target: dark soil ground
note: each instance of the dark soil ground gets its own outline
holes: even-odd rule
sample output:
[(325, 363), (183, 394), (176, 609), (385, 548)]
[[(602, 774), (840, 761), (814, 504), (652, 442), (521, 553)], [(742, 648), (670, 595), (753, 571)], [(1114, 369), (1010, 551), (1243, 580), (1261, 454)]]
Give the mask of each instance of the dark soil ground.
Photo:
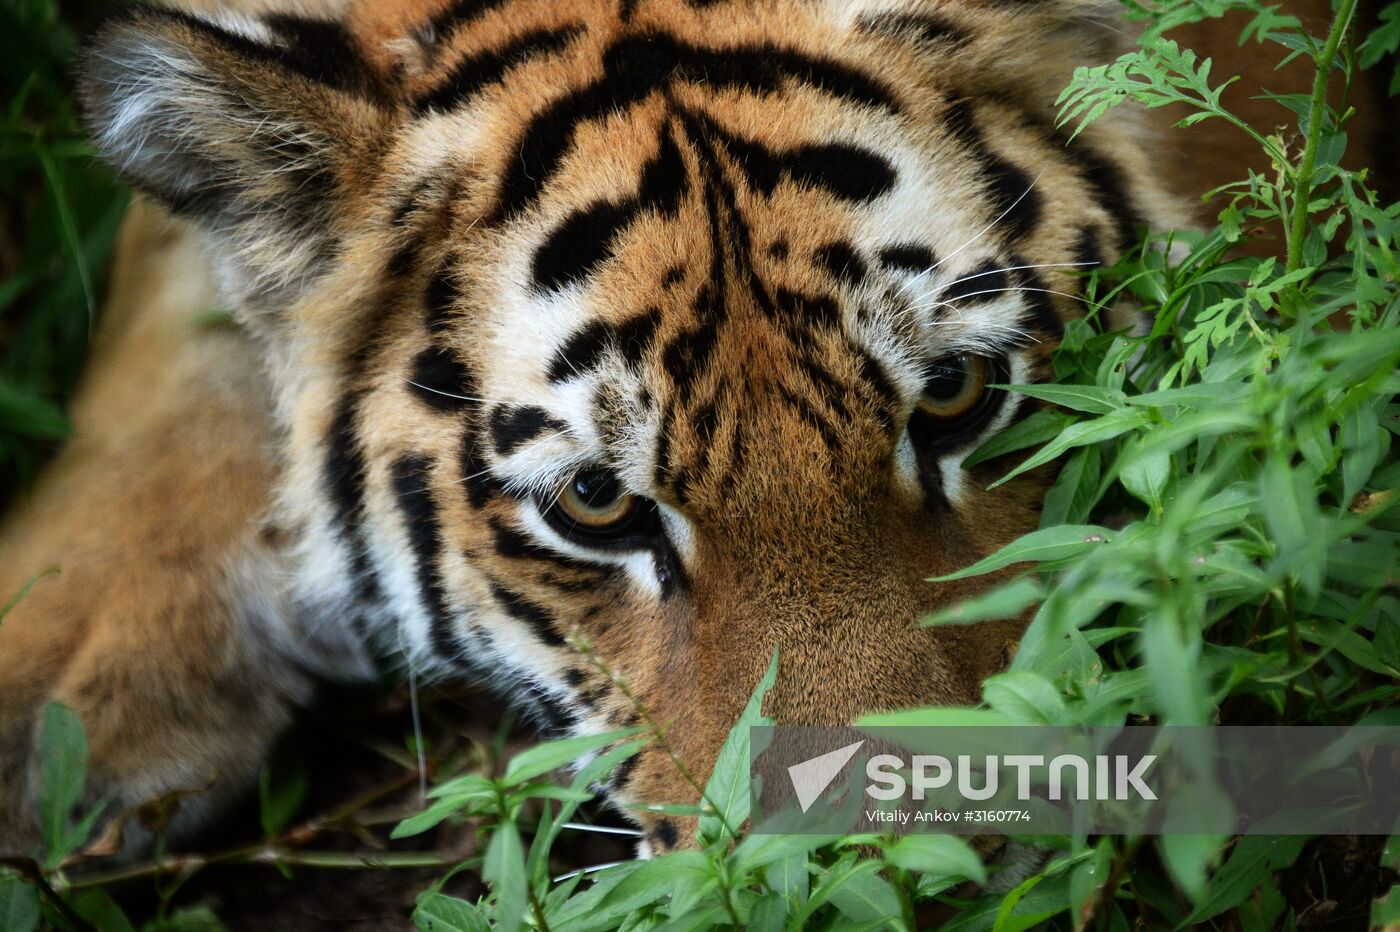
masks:
[[(278, 930), (293, 932), (409, 930), (415, 898), (463, 861), (468, 865), (445, 882), (445, 893), (473, 900), (484, 892), (472, 859), (477, 855), (476, 833), (470, 825), (452, 821), (422, 835), (391, 842), (388, 835), (397, 822), (421, 808), (417, 764), (409, 748), (413, 731), (407, 690), (384, 696), (328, 696), (282, 744), (272, 762), (273, 786), (305, 783), (305, 800), (275, 839), (297, 859), (365, 861), (365, 866), (335, 867), (287, 866), (284, 871), (255, 857), (265, 839), (258, 795), (255, 791), (190, 845), (170, 846), (170, 856), (193, 855), (208, 859), (231, 855), (227, 861), (205, 864), (180, 883), (171, 874), (152, 876), (148, 860), (125, 868), (138, 876), (107, 887), (135, 922), (155, 915), (162, 907), (161, 890), (169, 897), (168, 911), (201, 905), (214, 913), (231, 932)], [(534, 738), (528, 726), (515, 724), (490, 694), (464, 691), (424, 693), (420, 698), (429, 782), (468, 770), (487, 771)], [(554, 847), (553, 875), (633, 856), (633, 842), (626, 836), (570, 831)], [(441, 863), (428, 867), (373, 866), (377, 857), (399, 857), (417, 852)], [(616, 813), (595, 806), (581, 812), (578, 820), (616, 826), (625, 824)]]

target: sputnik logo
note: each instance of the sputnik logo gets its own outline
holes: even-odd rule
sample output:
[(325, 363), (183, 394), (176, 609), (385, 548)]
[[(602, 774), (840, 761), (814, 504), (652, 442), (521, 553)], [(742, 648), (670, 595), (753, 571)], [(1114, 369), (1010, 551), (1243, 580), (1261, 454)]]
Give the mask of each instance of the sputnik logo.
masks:
[(789, 774), (801, 810), (804, 814), (810, 807), (826, 790), (866, 741), (857, 742), (788, 767)]

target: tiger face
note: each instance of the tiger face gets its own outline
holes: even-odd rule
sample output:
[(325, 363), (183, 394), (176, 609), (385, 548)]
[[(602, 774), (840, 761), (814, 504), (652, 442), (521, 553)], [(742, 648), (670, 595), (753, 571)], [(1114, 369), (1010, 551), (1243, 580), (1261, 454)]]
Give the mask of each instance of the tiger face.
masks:
[[(782, 668), (767, 710), (780, 722), (841, 723), (869, 710), (977, 700), (981, 679), (1004, 664), (1019, 629), (1015, 621), (964, 628), (921, 628), (920, 617), (972, 593), (968, 584), (929, 583), (1034, 528), (1048, 477), (1042, 471), (988, 492), (1007, 460), (963, 468), (967, 453), (1035, 407), (995, 386), (1044, 380), (1065, 319), (1079, 312), (1074, 272), (1111, 260), (1133, 240), (1135, 225), (1168, 215), (1146, 178), (1132, 123), (1108, 118), (1069, 149), (1050, 108), (1071, 67), (1102, 53), (1100, 10), (1087, 4), (903, 3), (433, 0), (356, 6), (343, 24), (275, 14), (256, 19), (137, 8), (106, 24), (83, 58), (85, 109), (100, 150), (125, 177), (207, 231), (210, 257), (234, 312), (265, 350), (283, 430), (283, 474), (275, 513), (297, 622), (402, 651), (418, 671), (486, 676), (557, 731), (585, 733), (654, 720), (688, 770), (703, 774), (776, 648)], [(654, 747), (610, 777), (613, 798), (677, 802), (693, 795), (670, 754)], [(675, 845), (675, 825), (649, 822), (653, 845)]]

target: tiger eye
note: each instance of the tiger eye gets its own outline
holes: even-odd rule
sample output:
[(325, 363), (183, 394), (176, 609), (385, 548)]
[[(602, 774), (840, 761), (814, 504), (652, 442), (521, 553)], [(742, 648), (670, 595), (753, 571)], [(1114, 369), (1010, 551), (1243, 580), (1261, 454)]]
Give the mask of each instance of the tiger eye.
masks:
[(605, 529), (624, 522), (634, 509), (637, 500), (625, 490), (616, 476), (606, 470), (594, 468), (582, 470), (565, 482), (559, 493), (556, 506), (571, 520), (592, 529)]
[(930, 417), (946, 420), (962, 417), (977, 407), (986, 398), (991, 365), (987, 357), (971, 354), (958, 354), (937, 360), (932, 367), (919, 402), (919, 410)]

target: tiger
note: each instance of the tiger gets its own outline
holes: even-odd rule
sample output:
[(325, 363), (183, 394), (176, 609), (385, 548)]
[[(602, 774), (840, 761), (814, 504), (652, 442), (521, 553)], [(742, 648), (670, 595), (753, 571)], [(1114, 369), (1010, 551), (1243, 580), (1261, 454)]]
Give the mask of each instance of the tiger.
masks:
[[(989, 492), (1019, 454), (967, 462), (983, 442), (1045, 406), (1003, 386), (1047, 381), (1066, 324), (1085, 313), (1082, 278), (1132, 250), (1142, 229), (1182, 227), (1189, 214), (1153, 167), (1153, 136), (1140, 114), (1118, 107), (1076, 136), (1055, 120), (1055, 98), (1078, 65), (1109, 60), (1126, 39), (1115, 5), (1098, 0), (357, 0), (348, 4), (132, 6), (105, 19), (85, 45), (78, 69), (83, 114), (99, 155), (138, 192), (111, 268), (111, 299), (72, 413), (76, 434), (6, 522), (0, 547), (0, 595), (29, 587), (0, 628), (0, 849), (33, 847), (38, 729), (48, 702), (70, 705), (87, 730), (90, 795), (121, 811), (170, 792), (201, 790), (180, 809), (194, 827), (250, 785), (277, 739), (325, 683), (371, 683), (387, 668), (428, 681), (485, 681), (550, 735), (590, 735), (647, 723), (663, 736), (605, 778), (613, 804), (693, 801), (729, 730), (777, 652), (779, 672), (764, 709), (777, 723), (842, 724), (871, 711), (977, 703), (982, 681), (1010, 662), (1026, 617), (953, 627), (919, 623), (1002, 577), (933, 583), (1035, 528), (1054, 467), (1040, 467)], [(646, 855), (689, 844), (682, 818), (632, 807)], [(194, 324), (210, 307), (229, 311), (229, 327)]]

